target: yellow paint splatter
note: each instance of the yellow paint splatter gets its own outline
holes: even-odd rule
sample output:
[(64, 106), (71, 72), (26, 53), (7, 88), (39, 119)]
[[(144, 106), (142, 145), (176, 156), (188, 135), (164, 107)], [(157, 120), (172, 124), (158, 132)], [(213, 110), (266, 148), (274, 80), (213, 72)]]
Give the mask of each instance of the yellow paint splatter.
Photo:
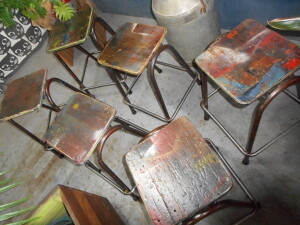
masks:
[(79, 103), (78, 105), (77, 103), (73, 105), (73, 109), (78, 109), (79, 107)]
[(209, 154), (205, 156), (199, 160), (198, 160), (197, 164), (196, 164), (199, 169), (203, 169), (205, 167), (209, 164), (214, 164), (219, 162), (217, 158), (216, 158), (214, 154), (210, 153)]

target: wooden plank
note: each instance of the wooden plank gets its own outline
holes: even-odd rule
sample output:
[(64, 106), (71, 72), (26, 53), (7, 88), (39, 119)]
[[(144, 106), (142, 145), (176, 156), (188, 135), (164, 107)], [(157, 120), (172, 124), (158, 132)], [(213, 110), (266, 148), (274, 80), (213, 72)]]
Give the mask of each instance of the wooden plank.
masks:
[(121, 219), (107, 199), (103, 197), (89, 193), (71, 188), (60, 186), (63, 201), (75, 225), (124, 225)]
[(57, 52), (59, 56), (60, 56), (69, 67), (72, 67), (73, 66), (74, 52), (74, 47), (72, 47), (70, 48), (58, 51)]

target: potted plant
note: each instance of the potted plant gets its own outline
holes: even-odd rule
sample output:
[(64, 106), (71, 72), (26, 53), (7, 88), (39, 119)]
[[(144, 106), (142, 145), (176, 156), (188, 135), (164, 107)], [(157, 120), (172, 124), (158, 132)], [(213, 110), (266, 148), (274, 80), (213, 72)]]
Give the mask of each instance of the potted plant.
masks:
[(36, 20), (40, 18), (44, 18), (51, 9), (51, 7), (44, 7), (48, 5), (46, 4), (52, 3), (54, 11), (58, 19), (65, 21), (73, 17), (74, 13), (74, 9), (66, 2), (70, 1), (60, 0), (0, 0), (0, 20), (4, 26), (9, 27), (13, 26), (15, 23), (13, 19), (13, 15), (12, 10), (15, 9), (19, 10), (23, 15), (32, 20)]

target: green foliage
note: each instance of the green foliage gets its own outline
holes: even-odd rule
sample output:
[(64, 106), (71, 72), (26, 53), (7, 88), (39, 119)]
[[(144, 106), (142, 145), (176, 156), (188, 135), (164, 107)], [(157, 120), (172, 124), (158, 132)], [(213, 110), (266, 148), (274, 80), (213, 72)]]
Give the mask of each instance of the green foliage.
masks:
[(268, 20), (268, 24), (272, 27), (276, 29), (285, 30), (289, 30), (300, 31), (300, 17), (291, 17), (289, 18), (279, 18), (269, 21)]
[[(14, 178), (10, 179), (1, 180), (0, 183), (0, 193), (7, 191), (17, 186), (22, 182), (18, 181), (14, 181), (17, 180)], [(28, 208), (12, 211), (14, 212), (9, 212), (1, 213), (0, 216), (0, 222), (4, 221), (11, 218), (22, 214), (30, 211), (35, 208), (33, 207), (28, 207)], [(30, 198), (23, 198), (19, 200), (18, 200), (8, 203), (0, 205), (0, 212), (11, 209), (12, 208), (27, 201)], [(19, 225), (26, 224), (34, 220), (38, 219), (37, 217), (29, 219), (7, 224), (8, 225)], [(0, 177), (4, 176), (3, 175), (8, 173), (10, 171), (2, 171), (4, 172), (0, 172)]]
[(46, 10), (40, 4), (45, 0), (0, 0), (0, 19), (4, 25), (8, 27), (14, 25), (15, 23), (13, 19), (12, 9), (19, 9), (23, 15), (31, 19), (36, 19), (40, 17), (44, 17), (46, 14)]
[(74, 10), (69, 4), (62, 2), (59, 0), (49, 0), (53, 3), (55, 12), (57, 16), (60, 20), (65, 21), (71, 19), (74, 15), (75, 11)]
[[(41, 3), (45, 0), (0, 0), (0, 20), (5, 26), (10, 27), (14, 25), (15, 23), (13, 19), (12, 9), (19, 9), (22, 14), (28, 18), (34, 20), (36, 19), (45, 17), (46, 13), (47, 13), (45, 8), (41, 6)], [(53, 4), (54, 5), (54, 9), (59, 19), (64, 21), (69, 19), (73, 17), (74, 13), (74, 9), (68, 4), (59, 0), (50, 0)]]

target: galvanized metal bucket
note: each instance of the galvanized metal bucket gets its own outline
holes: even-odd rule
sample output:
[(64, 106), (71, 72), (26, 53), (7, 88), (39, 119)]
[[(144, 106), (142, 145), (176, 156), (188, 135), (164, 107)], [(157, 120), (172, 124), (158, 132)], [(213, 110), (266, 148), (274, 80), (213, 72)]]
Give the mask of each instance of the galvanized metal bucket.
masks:
[(217, 12), (214, 0), (184, 0), (186, 1), (178, 0), (152, 0), (152, 9), (157, 21), (159, 25), (167, 28), (168, 32), (166, 38), (169, 44), (173, 45), (187, 63), (191, 64), (197, 55), (203, 52), (210, 42), (216, 38), (220, 34), (220, 30), (218, 21)]

